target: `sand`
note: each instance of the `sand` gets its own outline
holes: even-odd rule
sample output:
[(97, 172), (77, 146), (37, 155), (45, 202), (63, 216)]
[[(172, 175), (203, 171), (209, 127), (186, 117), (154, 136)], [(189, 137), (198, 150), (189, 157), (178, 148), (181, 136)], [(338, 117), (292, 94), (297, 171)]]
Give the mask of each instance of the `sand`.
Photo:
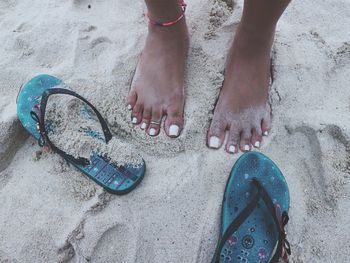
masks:
[[(170, 140), (163, 133), (157, 138), (150, 138), (130, 124), (130, 117), (125, 105), (125, 98), (147, 32), (142, 1), (113, 0), (26, 1), (6, 0), (0, 2), (0, 136), (0, 262), (151, 262), (210, 262), (217, 240), (223, 191), (231, 168), (240, 155), (229, 155), (222, 149), (215, 151), (205, 148), (205, 138), (213, 107), (222, 83), (226, 52), (242, 13), (242, 0), (235, 3), (222, 0), (188, 0), (188, 21), (191, 37), (191, 44), (186, 73), (185, 129), (178, 140)], [(278, 25), (273, 53), (273, 66), (274, 78), (270, 94), (273, 117), (273, 131), (263, 142), (261, 151), (273, 159), (284, 173), (289, 185), (291, 196), (290, 222), (287, 229), (293, 253), (290, 261), (299, 263), (322, 262), (348, 262), (350, 253), (350, 161), (349, 83), (350, 59), (350, 0), (320, 1), (293, 1)], [(36, 142), (25, 133), (16, 117), (16, 96), (20, 86), (39, 73), (52, 74), (61, 78), (76, 91), (87, 98), (101, 110), (118, 140), (136, 147), (147, 163), (147, 175), (137, 189), (125, 196), (112, 196), (65, 163), (59, 156), (41, 151)]]
[[(59, 94), (57, 94), (49, 97), (45, 111), (45, 122), (48, 127), (48, 136), (51, 142), (59, 149), (76, 158), (84, 158), (89, 160), (91, 155), (95, 153), (105, 157), (109, 159), (111, 163), (117, 166), (124, 166), (128, 164), (136, 167), (142, 164), (143, 160), (138, 150), (133, 145), (122, 140), (114, 136), (107, 141), (102, 129), (101, 124), (95, 112), (87, 104), (75, 97)], [(70, 88), (64, 86), (58, 88)]]

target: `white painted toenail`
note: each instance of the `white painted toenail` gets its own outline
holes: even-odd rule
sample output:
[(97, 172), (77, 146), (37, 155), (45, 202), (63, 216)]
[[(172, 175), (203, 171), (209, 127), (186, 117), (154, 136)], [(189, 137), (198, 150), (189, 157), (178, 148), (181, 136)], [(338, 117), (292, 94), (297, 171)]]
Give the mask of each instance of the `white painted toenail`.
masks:
[(231, 153), (235, 153), (236, 148), (234, 148), (236, 147), (232, 145), (230, 146), (229, 147), (229, 152)]
[(265, 135), (263, 136), (268, 136), (269, 132), (267, 131), (266, 130), (263, 134)]
[(245, 151), (249, 151), (250, 149), (249, 145), (245, 145), (244, 148)]
[(146, 129), (147, 125), (147, 124), (143, 122), (141, 125), (141, 128), (142, 130)]
[(135, 124), (137, 123), (137, 118), (135, 117), (132, 118), (132, 123)]
[(178, 126), (173, 124), (173, 126), (172, 124), (169, 128), (169, 135), (172, 136), (178, 136), (179, 132), (179, 128)]
[(260, 142), (258, 141), (256, 141), (254, 145), (257, 149), (258, 148), (260, 147)]
[(218, 137), (214, 136), (212, 136), (211, 138), (210, 136), (209, 147), (214, 148), (219, 148), (220, 144), (220, 139)]
[(127, 106), (128, 110), (132, 110), (132, 106), (130, 104)]
[(154, 136), (156, 133), (156, 129), (152, 128), (151, 128), (149, 132), (149, 135)]

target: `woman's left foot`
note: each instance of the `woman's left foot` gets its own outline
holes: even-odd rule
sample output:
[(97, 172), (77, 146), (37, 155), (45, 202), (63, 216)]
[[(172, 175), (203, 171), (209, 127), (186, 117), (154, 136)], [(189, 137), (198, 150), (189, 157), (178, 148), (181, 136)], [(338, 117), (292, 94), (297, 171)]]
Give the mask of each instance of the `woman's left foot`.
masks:
[(262, 135), (267, 135), (270, 129), (271, 125), (270, 107), (268, 103), (268, 95), (270, 80), (270, 53), (274, 35), (274, 31), (270, 32), (258, 32), (246, 28), (241, 24), (238, 29), (232, 45), (229, 52), (225, 75), (225, 80), (215, 109), (213, 119), (208, 134), (208, 146), (211, 148), (220, 148), (224, 142), (226, 131), (228, 131), (228, 136), (225, 147), (227, 152), (232, 153), (236, 153), (239, 149), (242, 151), (249, 151), (252, 146), (259, 148), (262, 140)]

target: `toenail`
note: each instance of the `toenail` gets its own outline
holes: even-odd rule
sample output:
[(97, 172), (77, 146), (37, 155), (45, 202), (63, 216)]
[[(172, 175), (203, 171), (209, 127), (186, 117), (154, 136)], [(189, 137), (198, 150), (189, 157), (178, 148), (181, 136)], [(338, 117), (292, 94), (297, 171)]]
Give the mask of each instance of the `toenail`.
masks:
[(173, 124), (173, 126), (172, 124), (169, 128), (169, 136), (178, 136), (179, 132), (179, 126)]
[(154, 136), (156, 133), (156, 129), (152, 128), (151, 128), (149, 132), (149, 135)]
[(144, 121), (141, 125), (141, 129), (143, 130), (146, 129), (147, 125)]
[(130, 104), (127, 106), (128, 110), (132, 110), (132, 106)]
[(268, 136), (269, 132), (267, 131), (266, 130), (263, 134), (265, 135), (263, 136)]
[(214, 148), (219, 148), (220, 144), (220, 139), (218, 137), (214, 136), (212, 136), (211, 138), (210, 136), (209, 147)]
[(232, 145), (230, 146), (229, 147), (229, 152), (231, 153), (235, 153), (236, 147)]
[(260, 147), (260, 141), (256, 141), (254, 145), (257, 149), (258, 148)]
[(132, 118), (132, 123), (135, 124), (137, 123), (137, 118), (135, 117)]
[(245, 151), (249, 151), (250, 150), (250, 146), (249, 145), (245, 145), (244, 148)]

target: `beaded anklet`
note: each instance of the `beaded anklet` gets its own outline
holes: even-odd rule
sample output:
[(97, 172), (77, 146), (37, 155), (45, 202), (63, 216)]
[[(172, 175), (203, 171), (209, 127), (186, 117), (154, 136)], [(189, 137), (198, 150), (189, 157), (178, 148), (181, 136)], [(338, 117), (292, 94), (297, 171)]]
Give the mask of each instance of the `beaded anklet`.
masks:
[(147, 15), (149, 19), (150, 24), (155, 26), (168, 27), (172, 26), (179, 22), (185, 15), (186, 7), (187, 6), (185, 2), (182, 0), (180, 1), (180, 5), (182, 9), (182, 14), (176, 19), (172, 21), (162, 22), (157, 21), (152, 19), (149, 14), (148, 12)]

